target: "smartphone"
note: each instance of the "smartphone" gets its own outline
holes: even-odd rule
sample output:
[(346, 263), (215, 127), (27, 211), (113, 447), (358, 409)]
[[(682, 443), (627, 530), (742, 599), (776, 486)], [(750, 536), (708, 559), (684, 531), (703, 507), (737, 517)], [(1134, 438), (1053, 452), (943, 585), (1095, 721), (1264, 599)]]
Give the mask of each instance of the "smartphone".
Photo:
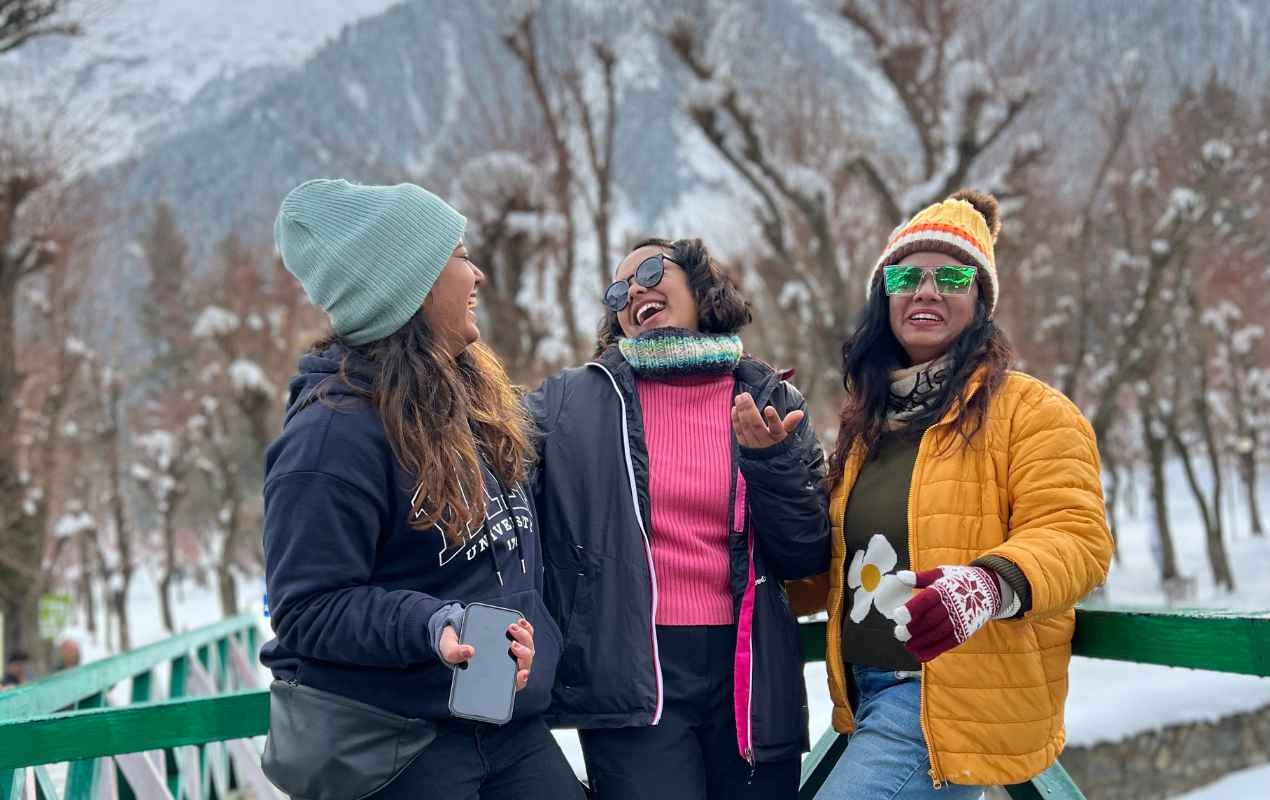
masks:
[(465, 668), (454, 668), (448, 708), (453, 716), (487, 723), (504, 724), (512, 718), (516, 693), (515, 680), (518, 664), (509, 651), (512, 643), (507, 633), (508, 628), (524, 617), (519, 611), (481, 603), (473, 603), (466, 606), (459, 635), (460, 643), (475, 646), (476, 653)]

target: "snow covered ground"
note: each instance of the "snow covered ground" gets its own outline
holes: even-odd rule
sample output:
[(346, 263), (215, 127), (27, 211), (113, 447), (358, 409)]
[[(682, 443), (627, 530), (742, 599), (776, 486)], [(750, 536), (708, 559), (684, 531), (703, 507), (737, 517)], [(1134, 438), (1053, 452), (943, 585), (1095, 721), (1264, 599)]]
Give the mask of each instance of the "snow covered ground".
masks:
[[(1194, 670), (1134, 664), (1077, 657), (1073, 660), (1067, 713), (1068, 743), (1077, 746), (1119, 740), (1140, 732), (1180, 723), (1214, 720), (1230, 714), (1270, 706), (1270, 679)], [(1252, 536), (1244, 502), (1225, 503), (1227, 529), (1226, 542), (1235, 579), (1235, 592), (1229, 593), (1214, 586), (1206, 555), (1202, 524), (1179, 468), (1171, 469), (1169, 506), (1180, 571), (1195, 579), (1195, 596), (1180, 605), (1195, 608), (1270, 611), (1270, 538)], [(1102, 603), (1151, 607), (1166, 605), (1166, 598), (1157, 585), (1152, 526), (1143, 518), (1132, 518), (1121, 522), (1119, 562), (1114, 563)], [(1263, 480), (1259, 492), (1263, 509), (1270, 498), (1270, 481)], [(1144, 496), (1137, 505), (1145, 512), (1147, 504)], [(1233, 476), (1227, 476), (1229, 486), (1236, 486)]]
[[(1072, 663), (1067, 719), (1069, 745), (1084, 745), (1117, 741), (1144, 731), (1187, 722), (1208, 721), (1270, 705), (1270, 679), (1076, 657)], [(1236, 580), (1236, 593), (1226, 593), (1214, 587), (1206, 559), (1202, 528), (1180, 474), (1172, 474), (1174, 490), (1169, 498), (1181, 571), (1196, 579), (1195, 596), (1185, 606), (1267, 611), (1270, 606), (1270, 539), (1251, 537), (1242, 503), (1228, 504), (1228, 548)], [(1167, 602), (1156, 585), (1150, 526), (1143, 518), (1124, 518), (1120, 533), (1121, 560), (1112, 568), (1104, 601), (1116, 605), (1163, 606)], [(134, 647), (167, 636), (160, 624), (155, 583), (145, 570), (137, 576), (130, 597)], [(176, 613), (181, 629), (190, 630), (221, 618), (215, 590), (186, 584), (177, 591)], [(823, 662), (806, 665), (813, 743), (828, 726), (831, 711)], [(1229, 789), (1224, 782), (1187, 798), (1270, 796), (1270, 768), (1231, 776), (1241, 790)], [(259, 613), (264, 581), (250, 578), (240, 584), (240, 597), (250, 600), (252, 612)], [(570, 761), (581, 774), (583, 768), (580, 748), (572, 731), (557, 734)], [(83, 643), (87, 659), (106, 655), (104, 643), (88, 638), (82, 629), (73, 632)], [(1261, 485), (1262, 508), (1270, 508), (1270, 482)], [(260, 617), (262, 634), (270, 636), (267, 619)]]
[(1264, 765), (1233, 773), (1216, 782), (1184, 794), (1176, 796), (1173, 800), (1231, 800), (1235, 798), (1248, 798), (1267, 797), (1270, 793), (1270, 765)]

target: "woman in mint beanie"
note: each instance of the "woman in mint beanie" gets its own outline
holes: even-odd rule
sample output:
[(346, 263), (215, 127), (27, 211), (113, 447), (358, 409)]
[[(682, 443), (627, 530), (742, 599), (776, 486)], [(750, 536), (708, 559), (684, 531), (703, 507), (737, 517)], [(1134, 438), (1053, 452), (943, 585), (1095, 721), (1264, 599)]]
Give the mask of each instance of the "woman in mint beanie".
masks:
[(547, 603), (566, 633), (550, 716), (555, 724), (578, 727), (591, 788), (598, 800), (792, 798), (797, 795), (801, 754), (808, 749), (807, 705), (797, 624), (785, 597), (782, 581), (819, 573), (828, 566), (824, 460), (798, 391), (768, 365), (744, 355), (738, 331), (751, 320), (749, 303), (699, 240), (654, 240), (639, 243), (620, 263), (603, 299), (605, 310), (596, 360), (548, 379), (527, 401), (540, 432), (535, 487), (547, 560)]
[[(429, 795), (440, 784), (454, 798), (580, 798), (581, 788), (544, 722), (560, 648), (560, 633), (541, 600), (543, 573), (533, 505), (523, 483), (532, 452), (524, 414), (498, 358), (481, 343), (474, 310), (484, 277), (463, 246), (464, 216), (418, 185), (358, 186), (338, 179), (305, 182), (286, 196), (275, 223), (275, 239), (286, 267), (330, 318), (332, 332), (303, 355), (292, 383), (283, 431), (266, 455), (264, 542), (273, 639), (262, 648), (261, 660), (275, 675), (270, 731), (263, 761), (267, 775), (290, 796), (309, 798), (412, 798)], [(514, 717), (503, 727), (452, 718), (447, 703), (452, 672), (475, 654), (455, 636), (465, 603), (477, 600), (519, 610), (525, 618), (508, 628), (509, 651), (518, 663)]]

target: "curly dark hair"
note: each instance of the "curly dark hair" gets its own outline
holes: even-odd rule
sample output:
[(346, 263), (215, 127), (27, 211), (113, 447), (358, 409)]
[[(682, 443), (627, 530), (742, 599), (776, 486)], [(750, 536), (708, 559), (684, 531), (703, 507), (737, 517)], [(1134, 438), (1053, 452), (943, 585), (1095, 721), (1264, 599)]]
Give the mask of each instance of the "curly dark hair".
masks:
[[(843, 382), (847, 395), (842, 407), (836, 447), (830, 462), (828, 484), (832, 489), (841, 479), (848, 456), (857, 444), (871, 454), (885, 428), (892, 370), (908, 364), (908, 358), (890, 325), (888, 297), (879, 284), (875, 285), (857, 328), (842, 346)], [(975, 316), (946, 352), (952, 361), (950, 373), (930, 410), (908, 423), (911, 430), (923, 430), (942, 419), (953, 407), (958, 407), (955, 425), (966, 445), (983, 426), (991, 398), (1004, 382), (1013, 357), (1012, 350), (1005, 334), (989, 316), (986, 298), (981, 292), (976, 302)], [(962, 394), (968, 381), (980, 369), (984, 370), (983, 382), (968, 402), (963, 402)]]
[[(673, 240), (648, 238), (631, 247), (628, 254), (646, 246), (656, 246), (669, 250), (669, 258), (687, 273), (689, 285), (697, 302), (698, 327), (702, 333), (719, 334), (733, 334), (752, 321), (752, 307), (728, 272), (713, 258), (700, 238)], [(616, 313), (606, 308), (598, 329), (595, 352), (597, 356), (613, 345), (624, 335)]]

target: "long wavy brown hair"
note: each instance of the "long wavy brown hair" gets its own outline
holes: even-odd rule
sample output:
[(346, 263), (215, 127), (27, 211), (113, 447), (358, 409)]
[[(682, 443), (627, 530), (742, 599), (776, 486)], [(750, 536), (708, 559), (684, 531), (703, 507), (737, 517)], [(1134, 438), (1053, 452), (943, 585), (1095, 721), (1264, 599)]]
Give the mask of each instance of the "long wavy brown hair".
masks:
[[(348, 345), (333, 334), (314, 344), (312, 350), (319, 353), (337, 343), (345, 347), (339, 373), (320, 384), (315, 395), (323, 403), (336, 378), (373, 404), (383, 422), (392, 450), (403, 468), (417, 478), (419, 488), (411, 502), (410, 527), (421, 530), (439, 527), (449, 541), (458, 541), (462, 533), (485, 518), (481, 457), (504, 486), (513, 486), (525, 480), (534, 452), (529, 434), (531, 427), (516, 391), (498, 357), (484, 343), (471, 344), (457, 358), (449, 354), (429, 326), (421, 309), (396, 334), (359, 346)], [(363, 379), (359, 381), (350, 374), (354, 366)]]
[[(854, 447), (862, 447), (867, 455), (872, 455), (885, 428), (892, 371), (908, 364), (907, 355), (891, 329), (888, 298), (880, 285), (875, 285), (857, 328), (842, 346), (843, 384), (847, 394), (841, 410), (838, 437), (827, 480), (831, 491), (842, 478), (846, 462)], [(991, 399), (1004, 382), (1013, 358), (1012, 350), (1005, 334), (989, 316), (985, 297), (980, 293), (972, 320), (950, 347), (951, 369), (936, 400), (928, 411), (907, 423), (910, 430), (923, 431), (956, 408), (954, 427), (966, 445), (983, 426)], [(982, 381), (969, 399), (963, 397), (968, 381), (982, 369)]]

